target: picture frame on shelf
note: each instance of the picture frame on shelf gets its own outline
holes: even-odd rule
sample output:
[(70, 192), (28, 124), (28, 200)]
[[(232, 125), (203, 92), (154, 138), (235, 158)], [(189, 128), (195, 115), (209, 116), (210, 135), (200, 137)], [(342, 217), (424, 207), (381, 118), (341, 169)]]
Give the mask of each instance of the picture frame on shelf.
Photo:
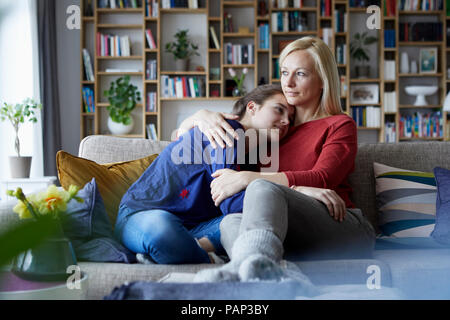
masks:
[(374, 104), (379, 103), (379, 84), (357, 84), (351, 85), (350, 98), (352, 104)]
[(419, 66), (420, 64), (420, 73), (437, 73), (438, 53), (438, 51), (436, 47), (432, 47), (434, 48), (421, 48), (420, 51)]

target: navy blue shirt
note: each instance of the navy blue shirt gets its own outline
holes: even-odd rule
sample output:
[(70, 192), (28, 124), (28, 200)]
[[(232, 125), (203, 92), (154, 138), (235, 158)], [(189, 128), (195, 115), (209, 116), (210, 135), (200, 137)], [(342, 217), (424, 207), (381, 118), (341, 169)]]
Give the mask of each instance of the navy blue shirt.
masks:
[[(210, 175), (217, 170), (225, 168), (239, 170), (240, 166), (237, 162), (237, 144), (235, 139), (234, 147), (212, 149), (208, 139), (195, 127), (184, 134), (166, 147), (140, 177), (128, 190), (122, 198), (116, 224), (120, 223), (130, 215), (140, 211), (155, 209), (160, 209), (168, 211), (182, 219), (185, 226), (189, 228), (196, 226), (198, 223), (209, 220), (222, 214), (237, 213), (242, 212), (243, 200), (245, 191), (240, 192), (222, 201), (219, 207), (216, 207), (212, 199), (210, 185), (213, 179)], [(226, 120), (235, 129), (243, 129), (239, 122), (232, 120)]]

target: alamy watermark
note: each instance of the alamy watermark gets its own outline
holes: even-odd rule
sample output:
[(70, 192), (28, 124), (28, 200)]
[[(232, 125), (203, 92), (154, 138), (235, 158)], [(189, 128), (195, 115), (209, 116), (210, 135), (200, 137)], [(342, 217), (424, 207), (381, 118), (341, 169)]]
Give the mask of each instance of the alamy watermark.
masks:
[(69, 290), (73, 290), (75, 289), (80, 290), (81, 288), (81, 282), (82, 278), (81, 269), (78, 265), (71, 265), (67, 267), (66, 273), (71, 275), (67, 278), (66, 283), (66, 285)]
[[(171, 152), (171, 160), (175, 165), (184, 164), (259, 164), (261, 165), (261, 172), (277, 172), (279, 168), (279, 145), (278, 141), (279, 135), (279, 129), (249, 129), (245, 131), (240, 128), (235, 130), (239, 137), (237, 141), (232, 138), (233, 144), (231, 147), (227, 145), (225, 149), (219, 148), (215, 149), (209, 144), (204, 145), (208, 138), (197, 129), (194, 132), (193, 137), (188, 134), (182, 135), (178, 144), (174, 146)], [(245, 147), (248, 146), (248, 153)]]
[(366, 285), (369, 290), (377, 289), (381, 289), (381, 270), (379, 266), (377, 265), (369, 265), (366, 270), (366, 273), (370, 275), (366, 281)]
[[(66, 12), (69, 15), (66, 21), (66, 25), (69, 30), (81, 30), (81, 8), (77, 5), (71, 5), (67, 7)], [(366, 25), (369, 30), (377, 29), (381, 29), (381, 10), (379, 6), (375, 5), (370, 5), (372, 6), (367, 7), (366, 13), (371, 14), (366, 21)]]

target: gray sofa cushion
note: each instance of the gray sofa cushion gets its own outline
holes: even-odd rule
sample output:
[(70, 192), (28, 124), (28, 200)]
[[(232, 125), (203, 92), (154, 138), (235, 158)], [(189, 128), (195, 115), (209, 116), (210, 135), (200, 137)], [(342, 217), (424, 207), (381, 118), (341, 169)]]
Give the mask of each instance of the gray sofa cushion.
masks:
[(392, 286), (401, 290), (411, 299), (450, 299), (450, 249), (420, 249), (406, 250), (377, 250), (373, 253), (375, 258), (389, 265), (392, 282)]

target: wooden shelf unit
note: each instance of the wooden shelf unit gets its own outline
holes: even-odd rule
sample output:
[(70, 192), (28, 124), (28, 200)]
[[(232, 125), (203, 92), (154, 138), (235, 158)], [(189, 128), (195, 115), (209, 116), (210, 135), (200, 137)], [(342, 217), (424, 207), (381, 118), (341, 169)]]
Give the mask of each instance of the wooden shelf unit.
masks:
[[(130, 137), (146, 137), (146, 124), (155, 123), (158, 136), (161, 140), (161, 112), (166, 101), (179, 101), (179, 98), (161, 98), (161, 76), (197, 76), (205, 78), (205, 97), (185, 98), (190, 101), (232, 101), (237, 98), (226, 96), (226, 80), (230, 78), (227, 68), (235, 68), (238, 72), (247, 67), (253, 75), (251, 81), (256, 88), (262, 76), (268, 83), (280, 83), (279, 75), (274, 75), (274, 63), (279, 58), (278, 41), (310, 35), (322, 37), (322, 29), (326, 27), (332, 28), (333, 34), (330, 46), (336, 56), (337, 44), (345, 44), (345, 63), (338, 64), (339, 74), (345, 78), (343, 83), (346, 89), (341, 96), (342, 106), (345, 112), (351, 116), (353, 107), (364, 105), (351, 103), (350, 94), (352, 85), (371, 83), (379, 84), (379, 103), (370, 105), (379, 106), (381, 114), (381, 126), (376, 128), (358, 127), (358, 130), (378, 130), (378, 142), (385, 142), (386, 122), (394, 122), (396, 130), (396, 142), (413, 140), (399, 137), (399, 123), (402, 112), (414, 108), (408, 104), (400, 104), (401, 81), (412, 81), (412, 79), (437, 78), (440, 86), (439, 95), (439, 104), (431, 106), (427, 109), (435, 109), (441, 106), (450, 87), (450, 81), (447, 74), (447, 53), (450, 54), (450, 43), (446, 43), (445, 32), (450, 17), (446, 17), (446, 1), (442, 10), (420, 12), (400, 11), (396, 10), (396, 16), (384, 17), (384, 1), (380, 1), (381, 13), (381, 29), (377, 32), (378, 40), (377, 46), (379, 55), (371, 59), (378, 59), (378, 75), (372, 79), (351, 79), (350, 43), (353, 32), (350, 22), (350, 16), (366, 14), (366, 8), (351, 8), (348, 1), (338, 0), (331, 0), (331, 16), (321, 16), (320, 0), (306, 0), (304, 8), (273, 8), (270, 0), (265, 0), (267, 12), (264, 16), (259, 15), (258, 0), (244, 1), (199, 0), (200, 9), (173, 8), (167, 9), (159, 8), (158, 17), (145, 17), (145, 8), (133, 9), (104, 9), (94, 8), (94, 17), (82, 17), (81, 48), (85, 48), (89, 38), (87, 32), (95, 32), (114, 33), (116, 29), (122, 32), (142, 32), (141, 42), (142, 52), (132, 52), (132, 57), (96, 57), (95, 34), (89, 36), (95, 40), (90, 53), (96, 81), (88, 81), (83, 78), (83, 59), (81, 53), (81, 86), (91, 86), (94, 90), (97, 109), (92, 113), (86, 112), (81, 102), (81, 139), (90, 134), (105, 134), (104, 121), (101, 109), (107, 106), (100, 87), (100, 78), (123, 75), (127, 73), (107, 73), (99, 67), (107, 63), (116, 63), (118, 67), (125, 63), (142, 60), (142, 72), (129, 73), (134, 80), (138, 79), (142, 86), (140, 109), (136, 108), (135, 112), (140, 112), (142, 117), (141, 132), (128, 135)], [(205, 71), (174, 72), (161, 69), (162, 55), (167, 55), (161, 45), (163, 16), (172, 14), (198, 14), (206, 16), (206, 52)], [(442, 42), (430, 41), (398, 41), (400, 17), (410, 17), (414, 15), (438, 17), (443, 24), (444, 38)], [(400, 52), (411, 47), (429, 47), (434, 46), (439, 47), (439, 71), (435, 74), (399, 74), (400, 66)], [(247, 65), (226, 64), (224, 43), (234, 41), (254, 44), (254, 63)], [(298, 12), (308, 19), (308, 31), (273, 31), (273, 13), (287, 14)], [(224, 13), (249, 9), (253, 16), (253, 22), (248, 33), (240, 33), (236, 32), (243, 22), (233, 18), (234, 33), (224, 32)], [(397, 112), (385, 112), (384, 91), (395, 91), (397, 95)], [(269, 24), (269, 49), (259, 49), (259, 37), (258, 26), (263, 23)], [(395, 61), (396, 75), (394, 80), (384, 80), (384, 63), (387, 59)], [(141, 15), (141, 23), (120, 24), (113, 20), (115, 16), (129, 15)], [(157, 92), (157, 112), (150, 112), (145, 109), (147, 94), (151, 91)], [(146, 66), (149, 59), (157, 60), (157, 78), (153, 80), (146, 80)], [(395, 48), (384, 48), (384, 32), (386, 28), (395, 29)], [(345, 20), (346, 30), (336, 31), (337, 19), (335, 13), (337, 9), (346, 13)], [(157, 44), (157, 49), (148, 49), (145, 34), (146, 28), (151, 28)], [(210, 27), (214, 28), (220, 45), (219, 49), (215, 48), (210, 37)], [(447, 113), (443, 112), (445, 140), (450, 134), (446, 124)], [(210, 73), (211, 68), (218, 68), (220, 72), (219, 78), (213, 79)], [(99, 16), (112, 15), (105, 23)], [(85, 12), (83, 8), (88, 0), (81, 0), (81, 12)], [(309, 20), (313, 15), (315, 24)], [(254, 88), (247, 86), (247, 92)], [(219, 97), (214, 96), (218, 91)]]

